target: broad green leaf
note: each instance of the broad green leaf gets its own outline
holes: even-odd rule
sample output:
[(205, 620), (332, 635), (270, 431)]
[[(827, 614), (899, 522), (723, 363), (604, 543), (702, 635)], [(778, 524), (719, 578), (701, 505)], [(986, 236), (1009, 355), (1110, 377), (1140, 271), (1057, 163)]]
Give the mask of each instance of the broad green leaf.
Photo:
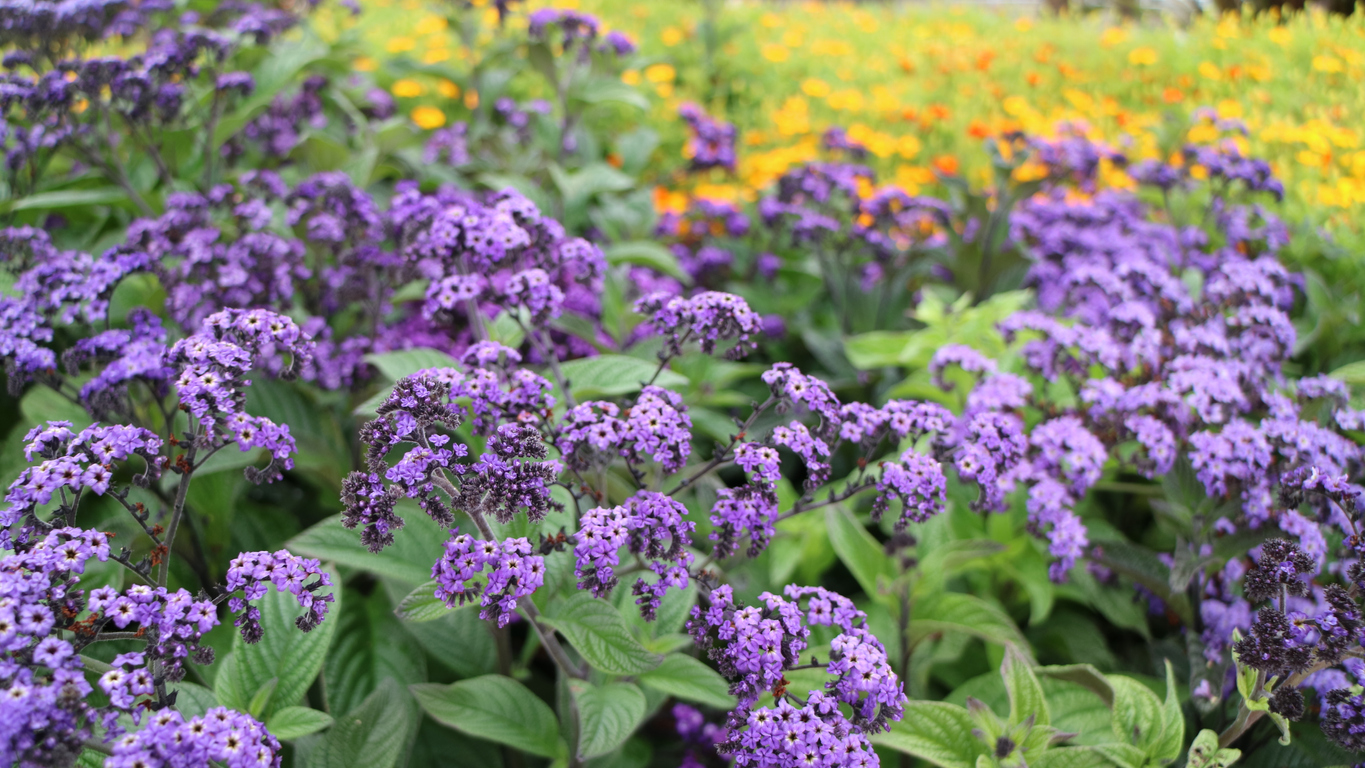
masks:
[(727, 681), (717, 672), (699, 660), (685, 654), (674, 653), (666, 656), (658, 667), (638, 677), (638, 682), (643, 686), (657, 690), (683, 700), (710, 706), (719, 709), (732, 709), (735, 704), (735, 698), (729, 694)]
[(391, 678), (403, 686), (426, 681), (426, 657), (417, 641), (409, 635), (401, 623), (393, 619), (390, 603), (382, 590), (375, 590), (368, 596), (348, 590), (345, 601), (345, 609), (338, 617), (339, 630), (323, 669), (327, 709), (339, 716), (345, 715), (360, 705), (371, 690), (375, 689), (382, 680)]
[(309, 768), (391, 768), (404, 762), (408, 748), (421, 721), (413, 697), (392, 679), (386, 679), (356, 709), (338, 720), (328, 731), (321, 744), (309, 754)]
[(630, 105), (642, 110), (648, 110), (650, 105), (649, 100), (637, 89), (619, 80), (598, 77), (592, 80), (583, 87), (574, 91), (572, 96), (583, 101), (594, 104), (609, 102), (616, 102)]
[(943, 768), (974, 768), (977, 758), (984, 750), (971, 733), (973, 723), (966, 709), (952, 704), (926, 701), (909, 701), (905, 707), (905, 715), (900, 721), (891, 723), (890, 731), (873, 735), (869, 738), (874, 744), (891, 748), (920, 758)]
[(486, 675), (448, 685), (421, 684), (409, 686), (420, 706), (437, 722), (474, 737), (504, 744), (529, 753), (550, 758), (556, 757), (563, 749), (557, 718), (548, 705), (520, 683), (501, 675)]
[(599, 686), (576, 680), (570, 682), (572, 693), (578, 711), (579, 727), (578, 752), (580, 759), (587, 759), (607, 754), (620, 746), (632, 735), (642, 722), (646, 713), (646, 698), (638, 687), (629, 683), (615, 683)]
[(608, 602), (581, 592), (568, 599), (552, 604), (552, 612), (543, 619), (567, 638), (572, 645), (594, 669), (611, 674), (624, 675), (638, 675), (657, 668), (663, 660), (663, 656), (648, 651), (633, 637), (620, 613)]
[(1132, 745), (1110, 741), (1106, 743), (1092, 745), (1092, 749), (1103, 755), (1113, 764), (1121, 768), (1143, 768), (1148, 765), (1148, 758), (1146, 753), (1141, 749)]
[(79, 768), (104, 768), (105, 762), (107, 755), (85, 747), (82, 751), (75, 764)]
[(1112, 726), (1114, 734), (1120, 742), (1132, 744), (1144, 750), (1149, 756), (1153, 756), (1153, 747), (1162, 740), (1162, 704), (1154, 693), (1142, 683), (1121, 675), (1107, 676), (1115, 693)]
[(935, 595), (927, 596), (916, 603), (913, 610), (910, 631), (912, 641), (916, 642), (925, 637), (940, 632), (962, 632), (999, 645), (1016, 644), (1020, 653), (1028, 654), (1027, 642), (1009, 616), (1001, 609), (979, 597), (961, 593), (945, 592)]
[(317, 732), (331, 725), (334, 721), (331, 716), (318, 710), (300, 706), (290, 706), (277, 711), (266, 724), (267, 730), (278, 739), (285, 741), (291, 740)]
[(393, 611), (398, 617), (406, 621), (419, 623), (437, 620), (455, 611), (475, 606), (471, 601), (452, 609), (446, 606), (445, 602), (434, 595), (439, 582), (430, 580), (415, 589), (401, 600)]
[(43, 211), (101, 205), (116, 205), (134, 210), (134, 204), (126, 191), (118, 186), (92, 189), (78, 189), (44, 192), (0, 202), (0, 214), (28, 210), (38, 210)]
[(691, 280), (686, 272), (680, 267), (676, 255), (655, 241), (630, 241), (607, 246), (602, 253), (610, 264), (634, 264), (648, 267), (686, 282)]
[(398, 579), (412, 585), (424, 583), (431, 578), (431, 566), (441, 556), (443, 543), (449, 534), (412, 503), (399, 502), (398, 511), (405, 521), (405, 526), (394, 533), (395, 543), (378, 553), (371, 553), (360, 541), (360, 530), (347, 530), (342, 524), (340, 515), (325, 519), (293, 538), (285, 545), (291, 552)]
[(882, 547), (844, 505), (837, 504), (826, 507), (825, 518), (830, 541), (835, 552), (869, 596), (876, 597), (883, 592), (882, 581), (889, 581), (896, 576), (895, 566)]
[(1027, 764), (1032, 768), (1111, 768), (1112, 763), (1104, 754), (1090, 747), (1062, 747), (1050, 749), (1031, 758)]
[(1357, 361), (1340, 367), (1332, 371), (1329, 375), (1351, 385), (1365, 385), (1365, 361)]
[(274, 694), (279, 682), (279, 678), (270, 678), (253, 695), (248, 705), (247, 713), (259, 720), (265, 719), (264, 714), (271, 703)]
[(175, 694), (175, 709), (188, 719), (202, 715), (210, 709), (219, 705), (212, 690), (190, 682), (183, 681), (169, 685), (169, 689)]
[(1048, 666), (1035, 668), (1035, 672), (1040, 675), (1075, 683), (1090, 690), (1102, 699), (1106, 706), (1112, 706), (1114, 695), (1112, 685), (1107, 677), (1101, 673), (1094, 666), (1087, 664)]
[(431, 368), (460, 368), (459, 363), (446, 353), (436, 349), (421, 347), (365, 355), (365, 361), (375, 367), (389, 380), (395, 382), (420, 370)]
[(65, 420), (73, 422), (73, 429), (78, 431), (93, 423), (92, 419), (83, 407), (69, 400), (55, 390), (45, 385), (38, 385), (30, 388), (20, 399), (19, 408), (24, 418), (32, 425), (42, 425), (50, 421)]
[(1029, 663), (1013, 645), (1007, 647), (1001, 671), (1010, 702), (1009, 723), (1011, 727), (1020, 723), (1030, 716), (1034, 717), (1035, 725), (1046, 726), (1051, 724), (1051, 714), (1042, 688)]
[(1169, 761), (1178, 758), (1184, 746), (1185, 728), (1185, 721), (1178, 695), (1173, 666), (1168, 658), (1165, 662), (1166, 674), (1166, 694), (1161, 711), (1162, 734), (1160, 740), (1152, 744), (1151, 756), (1161, 761)]
[[(579, 400), (616, 396), (636, 392), (653, 377), (658, 367), (658, 363), (620, 355), (600, 355), (595, 357), (574, 360), (561, 364), (561, 371), (568, 381), (571, 392)], [(687, 379), (665, 368), (654, 381), (655, 385), (668, 389), (678, 390), (688, 385)]]
[[(224, 706), (240, 705), (242, 697), (254, 697), (273, 677), (279, 680), (261, 715), (266, 720), (275, 711), (298, 703), (321, 669), (339, 623), (337, 619), (344, 606), (340, 589), (325, 587), (314, 594), (320, 596), (330, 590), (335, 597), (326, 619), (310, 632), (301, 632), (293, 622), (304, 612), (290, 593), (282, 594), (272, 587), (259, 602), (263, 632), (262, 640), (254, 644), (246, 644), (238, 633), (234, 636), (231, 667), (232, 679), (223, 691), (215, 690)], [(219, 671), (218, 684), (222, 687), (228, 668)], [(334, 584), (340, 584), (340, 577), (333, 573), (330, 578)], [(223, 698), (226, 691), (228, 699), (235, 699), (233, 704)]]

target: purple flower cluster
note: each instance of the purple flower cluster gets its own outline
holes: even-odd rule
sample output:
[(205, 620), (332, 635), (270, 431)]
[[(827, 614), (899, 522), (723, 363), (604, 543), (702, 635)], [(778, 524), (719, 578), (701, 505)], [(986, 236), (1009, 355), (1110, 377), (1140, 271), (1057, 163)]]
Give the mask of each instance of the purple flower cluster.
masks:
[(898, 532), (906, 529), (911, 522), (923, 522), (942, 511), (946, 502), (946, 480), (939, 462), (928, 456), (908, 450), (900, 456), (899, 462), (885, 462), (877, 484), (878, 494), (873, 502), (872, 519), (877, 522), (889, 508), (893, 497), (902, 502), (902, 512), (894, 527)]
[(689, 298), (657, 292), (636, 301), (635, 312), (649, 316), (654, 332), (666, 338), (666, 354), (673, 356), (682, 355), (682, 348), (689, 340), (696, 340), (706, 354), (712, 353), (718, 342), (734, 340), (735, 344), (726, 352), (727, 359), (740, 359), (757, 346), (750, 338), (762, 331), (762, 319), (751, 310), (745, 300), (733, 294), (710, 291)]
[[(123, 462), (135, 455), (143, 460), (146, 469), (134, 478), (134, 482), (145, 486), (158, 477), (162, 471), (161, 440), (148, 430), (124, 425), (94, 426), (75, 434), (69, 421), (50, 421), (47, 425), (33, 428), (25, 437), (24, 455), (27, 460), (41, 459), (40, 463), (24, 469), (10, 486), (5, 497), (6, 506), (0, 513), (0, 547), (13, 548), (11, 527), (23, 522), (16, 541), (21, 544), (53, 527), (55, 520), (71, 524), (83, 492), (88, 490), (100, 496), (109, 491), (116, 462)], [(49, 523), (39, 519), (37, 510), (53, 501), (54, 495), (59, 499), (60, 508)]]
[[(728, 585), (714, 589), (693, 611), (687, 630), (731, 682), (731, 691), (740, 701), (728, 717), (729, 739), (719, 749), (733, 756), (737, 765), (877, 765), (866, 735), (888, 728), (890, 721), (901, 719), (906, 696), (881, 644), (865, 629), (866, 616), (843, 597), (818, 587), (792, 587), (786, 589), (783, 597), (766, 592), (759, 596), (763, 606), (738, 606)], [(835, 679), (801, 697), (788, 690), (784, 671), (797, 666), (810, 636), (810, 626), (830, 626), (838, 632), (830, 644), (830, 658), (825, 671)], [(777, 701), (774, 707), (756, 707), (758, 697), (769, 690)], [(852, 716), (846, 715), (840, 705), (848, 707)]]
[(106, 761), (107, 768), (192, 768), (216, 762), (231, 768), (279, 768), (281, 744), (257, 721), (248, 715), (217, 706), (201, 716), (187, 720), (178, 712), (168, 709), (152, 714), (146, 727), (113, 743), (113, 756)]
[[(510, 538), (499, 541), (478, 539), (453, 529), (451, 538), (445, 542), (443, 556), (432, 566), (432, 578), (437, 582), (435, 596), (451, 608), (479, 598), (483, 607), (480, 617), (497, 623), (500, 628), (510, 622), (520, 600), (533, 594), (544, 582), (545, 567), (543, 558), (534, 554), (531, 544), (524, 538)], [(475, 579), (487, 572), (487, 585), (481, 586)]]
[(679, 107), (678, 113), (690, 130), (690, 136), (684, 152), (689, 159), (691, 170), (700, 171), (717, 168), (733, 171), (737, 161), (736, 149), (737, 129), (733, 124), (723, 122), (709, 115), (697, 104), (685, 103)]
[(229, 598), (229, 609), (242, 614), (233, 623), (240, 628), (243, 639), (249, 643), (258, 642), (263, 634), (260, 622), (260, 609), (250, 603), (263, 597), (271, 584), (280, 592), (289, 591), (305, 612), (294, 621), (298, 629), (304, 632), (311, 631), (323, 621), (334, 598), (332, 593), (316, 594), (321, 588), (332, 584), (329, 576), (321, 568), (318, 560), (298, 557), (283, 549), (273, 553), (264, 551), (242, 553), (233, 559), (227, 572), (226, 587), (229, 592), (242, 591), (242, 596)]
[(645, 387), (622, 419), (620, 408), (613, 403), (602, 401), (583, 402), (569, 410), (561, 424), (557, 447), (571, 470), (584, 472), (610, 462), (616, 456), (624, 457), (630, 464), (640, 464), (648, 456), (666, 472), (675, 472), (683, 467), (691, 453), (691, 420), (679, 394), (652, 385)]
[(618, 507), (590, 509), (581, 517), (579, 530), (575, 535), (575, 574), (580, 580), (578, 586), (601, 598), (609, 595), (619, 581), (614, 571), (620, 562), (620, 549), (625, 545), (632, 554), (644, 559), (647, 568), (658, 577), (653, 584), (640, 577), (632, 588), (646, 620), (654, 619), (661, 600), (668, 588), (685, 589), (689, 582), (689, 570), (694, 555), (686, 549), (696, 524), (685, 519), (688, 510), (679, 502), (658, 492), (640, 491)]

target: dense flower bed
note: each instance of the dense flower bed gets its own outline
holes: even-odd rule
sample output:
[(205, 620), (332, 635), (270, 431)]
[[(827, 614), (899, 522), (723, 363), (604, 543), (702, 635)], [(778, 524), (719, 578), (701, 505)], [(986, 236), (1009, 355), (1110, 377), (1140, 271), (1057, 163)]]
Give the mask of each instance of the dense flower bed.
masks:
[[(1081, 766), (1350, 764), (1365, 747), (1361, 410), (1345, 373), (1313, 370), (1356, 349), (1320, 338), (1333, 309), (1291, 255), (1303, 237), (1277, 167), (1248, 151), (1254, 127), (1217, 109), (1195, 111), (1169, 154), (1099, 140), (1090, 127), (999, 124), (979, 136), (991, 169), (978, 185), (944, 160), (922, 185), (891, 165), (868, 127), (831, 125), (764, 176), (752, 174), (763, 147), (731, 119), (763, 103), (703, 89), (659, 118), (635, 74), (656, 66), (635, 38), (578, 9), (459, 2), (423, 19), (426, 64), (369, 59), (354, 27), (302, 6), (63, 0), (0, 7), (4, 172), (0, 349), (7, 379), (0, 544), (0, 760), (20, 766), (611, 765), (875, 766), (892, 759), (945, 766)], [(430, 54), (438, 37), (462, 51), (462, 68)], [(654, 93), (671, 100), (672, 79), (649, 78)]]

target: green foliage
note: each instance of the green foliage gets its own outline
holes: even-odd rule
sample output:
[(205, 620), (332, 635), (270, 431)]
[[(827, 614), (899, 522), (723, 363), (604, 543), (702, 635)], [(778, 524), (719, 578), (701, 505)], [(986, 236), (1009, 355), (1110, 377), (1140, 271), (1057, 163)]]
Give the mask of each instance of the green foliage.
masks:
[(437, 722), (471, 736), (507, 745), (532, 754), (552, 758), (564, 753), (567, 748), (560, 736), (558, 721), (550, 707), (518, 682), (500, 675), (486, 675), (444, 686), (430, 683), (411, 686), (412, 693), (423, 710)]

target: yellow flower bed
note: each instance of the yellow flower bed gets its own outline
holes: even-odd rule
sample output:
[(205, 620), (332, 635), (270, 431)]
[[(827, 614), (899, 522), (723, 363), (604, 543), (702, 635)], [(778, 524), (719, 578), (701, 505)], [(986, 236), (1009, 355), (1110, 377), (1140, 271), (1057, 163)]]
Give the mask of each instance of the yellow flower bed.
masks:
[[(1243, 150), (1269, 160), (1287, 188), (1286, 214), (1344, 232), (1360, 233), (1365, 202), (1365, 13), (1346, 19), (1302, 14), (1280, 24), (1275, 17), (1204, 19), (1185, 29), (1157, 25), (1111, 26), (1100, 20), (1055, 20), (984, 10), (828, 3), (726, 3), (722, 24), (735, 30), (717, 56), (729, 91), (728, 111), (704, 89), (700, 1), (563, 0), (528, 4), (576, 7), (635, 37), (640, 44), (639, 65), (622, 76), (656, 97), (651, 121), (665, 138), (661, 168), (680, 161), (684, 130), (675, 114), (682, 101), (699, 101), (741, 128), (740, 167), (732, 177), (718, 172), (699, 181), (708, 195), (748, 198), (790, 166), (817, 156), (820, 132), (837, 123), (868, 148), (883, 178), (914, 191), (936, 184), (936, 174), (959, 173), (978, 184), (990, 176), (982, 141), (999, 132), (1018, 129), (1048, 136), (1066, 122), (1125, 151), (1133, 159), (1157, 157), (1186, 143), (1212, 140), (1217, 131), (1208, 120), (1190, 127), (1188, 116), (1199, 106), (1247, 124)], [(396, 56), (457, 64), (469, 56), (453, 33), (418, 0), (368, 0), (360, 28), (375, 59)], [(434, 82), (427, 87), (398, 80), (392, 90), (409, 111), (438, 96)], [(1108, 169), (1105, 179), (1114, 186), (1129, 183), (1121, 170)], [(510, 23), (525, 24), (519, 12)]]

